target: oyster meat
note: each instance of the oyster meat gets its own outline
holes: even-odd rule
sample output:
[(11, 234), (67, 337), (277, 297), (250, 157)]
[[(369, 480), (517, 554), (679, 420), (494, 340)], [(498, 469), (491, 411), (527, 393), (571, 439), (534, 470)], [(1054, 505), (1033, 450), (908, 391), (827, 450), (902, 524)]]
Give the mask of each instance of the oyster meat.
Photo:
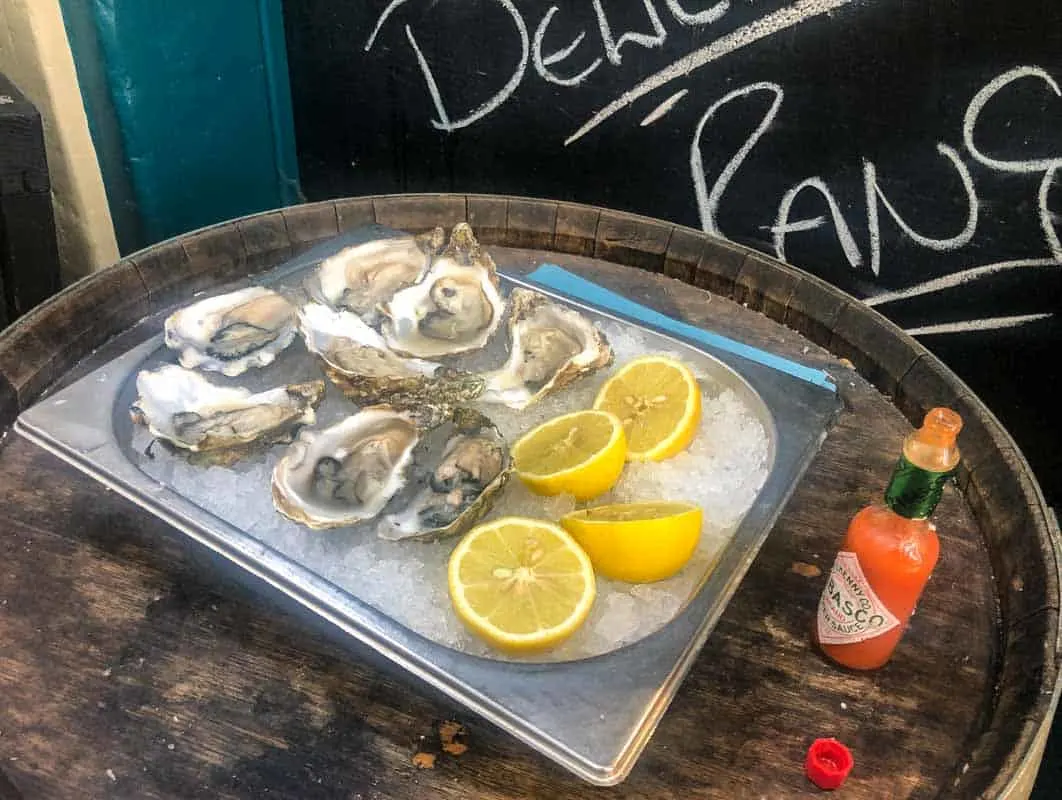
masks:
[(261, 367), (272, 363), (278, 354), (291, 343), (296, 333), (296, 309), (281, 294), (263, 287), (253, 287), (201, 300), (170, 315), (165, 322), (165, 344), (178, 353), (181, 366), (220, 372), (230, 377), (239, 375), (252, 367)]
[(403, 487), (414, 447), (420, 438), (420, 428), (413, 416), (386, 406), (373, 406), (365, 409), (326, 429), (314, 432), (304, 430), (275, 467), (272, 479), (272, 491), (275, 508), (286, 517), (314, 529), (326, 529), (353, 525), (379, 514), (393, 495)]
[(392, 298), (398, 291), (414, 284), (429, 267), (433, 256), (442, 248), (445, 240), (443, 228), (436, 228), (428, 234), (376, 240), (345, 248), (331, 257), (324, 259), (306, 285), (307, 292), (314, 298), (335, 309), (351, 311), (370, 323), (375, 321), (378, 306)]
[(196, 452), (228, 450), (256, 442), (271, 443), (291, 440), (296, 428), (315, 423), (315, 410), (323, 398), (325, 387), (324, 380), (289, 385), (254, 394), (245, 389), (216, 386), (196, 372), (174, 365), (165, 365), (153, 370), (142, 370), (136, 380), (138, 396), (130, 410), (134, 422), (146, 425), (154, 436), (180, 448)]
[(448, 246), (435, 260), (417, 283), (396, 293), (381, 309), (383, 318), (381, 331), (390, 350), (402, 355), (420, 358), (436, 358), (483, 348), (500, 324), (504, 310), (504, 302), (498, 290), (498, 277), (493, 260), (483, 252), (466, 222), (454, 226)]
[(472, 399), (482, 393), (485, 384), (481, 377), (425, 360), (401, 357), (390, 351), (380, 334), (352, 313), (332, 310), (318, 303), (308, 303), (299, 310), (299, 326), (308, 350), (319, 358), (327, 375), (351, 400), (360, 405), (385, 402), (395, 405), (409, 405), (423, 402), (454, 403)]
[(403, 510), (386, 517), (379, 529), (380, 537), (388, 540), (415, 539), (433, 539), (466, 531), (488, 511), (511, 475), (512, 465), (506, 441), (490, 420), (474, 410), (460, 407), (454, 410), (450, 420), (439, 427), (434, 438), (429, 433), (415, 452), (414, 480), (410, 482), (411, 496), (398, 499), (405, 501)]
[(544, 295), (517, 287), (512, 292), (509, 300), (511, 309), (509, 321), (510, 353), (506, 363), (501, 369), (485, 374), (486, 389), (481, 397), (483, 401), (503, 404), (515, 409), (523, 409), (550, 393), (609, 364), (614, 356), (611, 347), (602, 333), (591, 321), (574, 309), (556, 303)]

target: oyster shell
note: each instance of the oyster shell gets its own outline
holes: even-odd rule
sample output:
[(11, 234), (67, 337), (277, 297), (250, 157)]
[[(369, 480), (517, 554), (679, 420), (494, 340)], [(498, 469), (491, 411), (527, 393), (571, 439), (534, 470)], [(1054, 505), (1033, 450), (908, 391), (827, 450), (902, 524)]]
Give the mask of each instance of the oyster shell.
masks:
[(511, 311), (509, 320), (510, 354), (506, 364), (501, 369), (485, 374), (486, 389), (481, 397), (483, 401), (503, 404), (515, 409), (523, 409), (550, 393), (609, 364), (613, 356), (612, 349), (604, 335), (591, 321), (574, 309), (554, 302), (547, 296), (517, 287), (510, 296)]
[(270, 443), (290, 441), (297, 427), (315, 422), (315, 410), (323, 398), (325, 387), (324, 380), (290, 385), (255, 394), (245, 389), (216, 386), (196, 372), (173, 365), (164, 365), (155, 370), (142, 370), (136, 378), (138, 396), (130, 410), (134, 422), (146, 425), (154, 436), (169, 442), (177, 447), (195, 452), (227, 450), (257, 442)]
[(441, 425), (433, 442), (430, 433), (418, 448), (428, 450), (425, 456), (415, 451), (414, 479), (410, 481), (412, 496), (406, 498), (403, 510), (388, 516), (378, 530), (380, 537), (388, 540), (417, 539), (433, 539), (464, 532), (482, 518), (510, 477), (512, 464), (507, 444), (499, 431), (487, 417), (472, 409), (457, 407), (448, 423)]
[(455, 403), (475, 398), (482, 393), (485, 384), (483, 378), (424, 360), (400, 357), (389, 350), (380, 334), (352, 313), (332, 310), (318, 303), (308, 303), (299, 310), (299, 326), (308, 350), (319, 358), (327, 375), (351, 400), (360, 405), (385, 402), (395, 405), (412, 405), (429, 401), (435, 403)]
[(277, 355), (290, 344), (296, 333), (296, 314), (294, 306), (277, 292), (261, 287), (252, 287), (201, 300), (170, 315), (165, 322), (165, 344), (178, 352), (181, 366), (220, 372), (230, 377), (240, 375), (249, 368), (265, 366), (273, 362)]
[(388, 348), (402, 355), (421, 358), (435, 358), (482, 348), (500, 325), (505, 304), (498, 290), (498, 277), (493, 260), (483, 252), (466, 222), (454, 226), (448, 245), (417, 283), (396, 293), (380, 310), (383, 316), (381, 331)]
[(386, 406), (368, 407), (326, 429), (314, 432), (304, 430), (275, 467), (272, 479), (273, 501), (278, 511), (290, 519), (315, 529), (325, 529), (349, 526), (378, 515), (393, 495), (406, 483), (405, 472), (411, 461), (413, 449), (420, 437), (420, 427), (413, 416)]
[(376, 320), (377, 306), (391, 299), (396, 292), (414, 284), (429, 267), (433, 256), (442, 248), (445, 240), (443, 228), (439, 227), (423, 235), (376, 240), (345, 248), (331, 257), (324, 259), (306, 284), (307, 292), (314, 298), (335, 309), (351, 311), (370, 323)]

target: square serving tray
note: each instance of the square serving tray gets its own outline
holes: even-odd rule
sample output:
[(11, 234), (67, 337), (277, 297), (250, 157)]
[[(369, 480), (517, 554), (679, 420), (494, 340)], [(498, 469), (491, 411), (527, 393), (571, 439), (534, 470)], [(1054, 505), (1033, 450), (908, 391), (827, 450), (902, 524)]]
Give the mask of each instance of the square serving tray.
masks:
[[(612, 785), (627, 777), (681, 682), (737, 588), (841, 408), (835, 389), (825, 374), (711, 332), (692, 328), (549, 264), (519, 278), (498, 255), (503, 290), (525, 285), (579, 309), (592, 318), (609, 318), (640, 329), (667, 350), (679, 349), (722, 386), (735, 390), (768, 432), (770, 472), (756, 499), (719, 555), (716, 565), (669, 624), (645, 638), (605, 654), (581, 660), (541, 663), (499, 661), (459, 652), (425, 638), (307, 567), (140, 470), (130, 451), (131, 425), (128, 411), (137, 372), (145, 362), (172, 361), (159, 334), (121, 354), (25, 411), (16, 422), (16, 431), (290, 597), (405, 672), (455, 700), (593, 784)], [(272, 284), (289, 282), (344, 246), (396, 233), (376, 226), (339, 236), (246, 283)]]

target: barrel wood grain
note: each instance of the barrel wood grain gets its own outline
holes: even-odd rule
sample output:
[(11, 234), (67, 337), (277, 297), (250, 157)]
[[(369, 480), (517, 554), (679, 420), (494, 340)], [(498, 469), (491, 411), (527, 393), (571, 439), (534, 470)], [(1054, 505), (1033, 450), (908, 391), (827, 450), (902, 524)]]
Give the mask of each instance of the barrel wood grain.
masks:
[[(86, 355), (145, 315), (187, 300), (193, 293), (261, 271), (336, 233), (373, 222), (415, 231), (468, 219), (484, 243), (532, 249), (631, 293), (657, 293), (673, 314), (749, 336), (793, 357), (820, 364), (837, 377), (848, 410), (786, 510), (631, 778), (609, 796), (790, 796), (807, 791), (798, 772), (810, 720), (830, 720), (832, 734), (879, 756), (860, 763), (849, 792), (851, 797), (997, 796), (1018, 773), (1043, 724), (1058, 675), (1059, 562), (1043, 499), (1022, 456), (996, 419), (945, 366), (883, 317), (815, 278), (739, 246), (669, 223), (567, 203), (477, 195), (418, 195), (351, 199), (296, 207), (223, 224), (155, 246), (79, 283), (0, 335), (0, 429)], [(442, 755), (435, 770), (417, 772), (408, 759), (417, 748), (439, 749), (434, 721), (459, 712), (419, 689), (409, 690), (324, 637), (297, 612), (267, 592), (237, 590), (221, 565), (211, 580), (202, 554), (162, 524), (20, 440), (10, 437), (0, 445), (1, 530), (0, 635), (17, 656), (0, 661), (0, 682), (17, 680), (9, 709), (0, 712), (0, 757), (13, 746), (34, 759), (0, 763), (27, 797), (38, 788), (70, 793), (85, 785), (112, 796), (255, 796), (268, 787), (279, 796), (512, 797), (528, 796), (583, 797), (594, 794), (505, 736), (463, 715), (476, 744), (462, 760)], [(837, 534), (859, 505), (877, 499), (907, 425), (941, 402), (964, 414), (963, 469), (939, 507), (945, 554), (902, 650), (889, 668), (869, 676), (842, 675), (808, 653), (805, 631), (821, 585), (789, 569), (799, 560), (827, 570)], [(114, 782), (93, 758), (100, 749), (118, 763)], [(945, 668), (951, 673), (947, 687), (918, 686)], [(640, 277), (586, 256), (662, 274)], [(117, 741), (114, 747), (91, 748), (85, 733)], [(714, 296), (692, 293), (664, 275), (707, 290)], [(934, 701), (932, 690), (954, 692), (955, 701)], [(845, 697), (851, 713), (837, 713)]]
[(243, 243), (246, 261), (250, 270), (256, 272), (269, 268), (270, 264), (275, 264), (278, 256), (283, 260), (295, 253), (286, 215), (280, 211), (255, 216), (252, 220), (237, 220), (235, 224)]
[(557, 207), (557, 217), (554, 241), (554, 249), (560, 252), (582, 256), (590, 256), (595, 252), (597, 231), (602, 212), (598, 209), (569, 203), (559, 203)]
[(338, 216), (333, 203), (331, 209), (309, 206), (299, 206), (283, 209), (281, 213), (294, 253), (300, 253), (309, 249), (318, 242), (336, 236), (339, 231)]
[(722, 240), (705, 238), (703, 242), (703, 249), (694, 274), (693, 285), (724, 297), (733, 297), (735, 290), (736, 278), (750, 252), (748, 249)]

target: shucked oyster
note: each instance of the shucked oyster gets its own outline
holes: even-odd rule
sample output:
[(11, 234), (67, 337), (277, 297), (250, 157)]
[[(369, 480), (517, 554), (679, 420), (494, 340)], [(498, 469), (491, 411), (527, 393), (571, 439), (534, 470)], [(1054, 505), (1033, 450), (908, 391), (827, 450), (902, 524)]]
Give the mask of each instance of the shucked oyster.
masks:
[(296, 428), (315, 422), (315, 409), (324, 397), (325, 381), (289, 385), (254, 394), (244, 388), (229, 388), (216, 386), (196, 372), (173, 365), (164, 365), (155, 370), (142, 370), (137, 377), (138, 396), (130, 411), (135, 422), (147, 425), (153, 435), (183, 449), (198, 452), (225, 450), (256, 442), (290, 441)]
[(165, 322), (165, 342), (168, 347), (177, 351), (182, 366), (220, 372), (228, 376), (238, 376), (251, 367), (261, 367), (272, 363), (278, 354), (292, 342), (296, 332), (296, 309), (277, 292), (260, 287), (252, 287), (202, 300), (171, 314)]
[(487, 387), (481, 399), (488, 402), (501, 403), (515, 409), (523, 409), (549, 393), (609, 364), (613, 356), (612, 350), (605, 337), (593, 323), (577, 311), (554, 302), (544, 295), (517, 287), (510, 296), (511, 311), (509, 320), (510, 354), (504, 367), (486, 375)]
[(376, 240), (349, 247), (322, 261), (315, 273), (307, 282), (306, 287), (312, 297), (337, 310), (346, 310), (358, 315), (367, 322), (375, 321), (377, 306), (391, 299), (396, 292), (414, 284), (429, 267), (433, 256), (442, 248), (445, 239), (442, 227), (423, 235)]
[(454, 226), (448, 246), (417, 283), (396, 293), (381, 309), (384, 318), (381, 331), (389, 348), (399, 354), (421, 358), (436, 358), (482, 348), (500, 324), (505, 305), (498, 291), (498, 278), (493, 260), (483, 252), (466, 222)]
[(463, 532), (479, 520), (489, 509), (509, 478), (512, 468), (510, 454), (504, 438), (488, 418), (469, 408), (456, 408), (450, 421), (427, 435), (414, 453), (416, 463), (413, 472), (415, 479), (411, 483), (412, 495), (406, 499), (403, 510), (387, 517), (379, 530), (381, 538), (395, 540), (411, 538), (432, 539)]
[(348, 526), (377, 515), (405, 483), (405, 472), (411, 460), (413, 449), (420, 437), (420, 429), (412, 414), (400, 412), (384, 405), (364, 409), (333, 426), (317, 432), (304, 431), (274, 468), (272, 490), (275, 508), (289, 518), (315, 529), (324, 529)]
[(429, 401), (435, 403), (454, 403), (471, 399), (482, 393), (485, 383), (481, 377), (449, 368), (430, 361), (400, 357), (389, 350), (380, 334), (352, 313), (344, 311), (334, 311), (318, 303), (308, 303), (299, 310), (299, 326), (308, 350), (318, 356), (328, 377), (352, 400), (360, 405), (382, 402), (398, 405), (411, 405)]

